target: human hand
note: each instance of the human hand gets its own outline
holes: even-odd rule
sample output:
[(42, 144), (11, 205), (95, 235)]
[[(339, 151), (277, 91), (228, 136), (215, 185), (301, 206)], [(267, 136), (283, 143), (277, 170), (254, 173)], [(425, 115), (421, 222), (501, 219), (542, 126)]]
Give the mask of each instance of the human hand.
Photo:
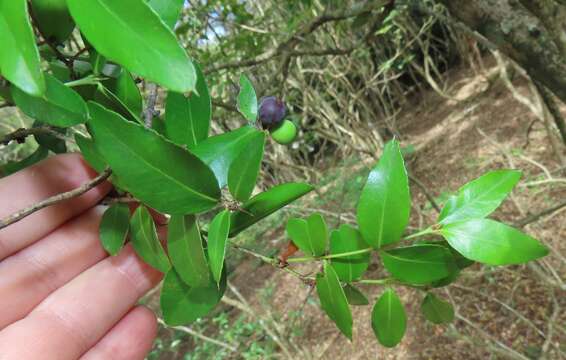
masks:
[[(155, 316), (146, 307), (136, 306), (137, 300), (160, 281), (161, 274), (147, 265), (135, 255), (130, 245), (115, 257), (108, 257), (99, 242), (98, 229), (103, 209), (96, 205), (110, 189), (110, 184), (104, 183), (81, 196), (41, 210), (0, 231), (0, 360), (69, 359), (142, 359), (151, 348), (157, 329)], [(0, 219), (47, 197), (76, 188), (97, 175), (75, 154), (66, 154), (53, 157), (6, 178), (0, 180)]]

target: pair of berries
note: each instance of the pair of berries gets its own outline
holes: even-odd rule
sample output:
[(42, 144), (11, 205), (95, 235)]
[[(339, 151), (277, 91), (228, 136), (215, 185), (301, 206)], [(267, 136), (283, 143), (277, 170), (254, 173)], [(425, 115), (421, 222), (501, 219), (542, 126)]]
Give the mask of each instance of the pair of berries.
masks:
[(297, 128), (293, 122), (285, 119), (286, 113), (286, 107), (283, 101), (273, 96), (269, 96), (261, 99), (258, 111), (259, 118), (263, 128), (269, 130), (273, 139), (280, 144), (286, 145), (291, 143), (296, 138), (297, 132)]

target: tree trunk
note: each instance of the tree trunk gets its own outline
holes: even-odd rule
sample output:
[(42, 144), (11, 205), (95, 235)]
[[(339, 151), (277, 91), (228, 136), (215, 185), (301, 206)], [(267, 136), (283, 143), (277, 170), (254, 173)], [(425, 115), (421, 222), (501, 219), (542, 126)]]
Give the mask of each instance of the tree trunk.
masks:
[(546, 0), (440, 0), (449, 10), (453, 16), (494, 43), (500, 50), (523, 67), (533, 79), (543, 84), (565, 103), (566, 101), (566, 39), (564, 29), (566, 22), (566, 6), (564, 1)]

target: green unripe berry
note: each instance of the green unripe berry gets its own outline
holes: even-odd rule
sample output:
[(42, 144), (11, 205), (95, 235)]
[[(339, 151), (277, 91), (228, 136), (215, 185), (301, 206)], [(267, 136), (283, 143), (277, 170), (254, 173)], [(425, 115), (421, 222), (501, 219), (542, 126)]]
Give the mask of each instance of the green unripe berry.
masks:
[(284, 120), (282, 124), (276, 129), (271, 132), (271, 137), (278, 143), (283, 145), (287, 145), (293, 142), (296, 137), (297, 133), (297, 128), (293, 122), (289, 120)]

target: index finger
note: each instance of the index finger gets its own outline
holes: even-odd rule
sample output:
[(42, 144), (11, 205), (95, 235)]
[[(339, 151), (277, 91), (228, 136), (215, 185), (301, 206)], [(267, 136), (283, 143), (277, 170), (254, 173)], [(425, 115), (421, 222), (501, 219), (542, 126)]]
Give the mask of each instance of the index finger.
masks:
[[(79, 154), (64, 154), (49, 158), (39, 163), (0, 180), (0, 198), (2, 202), (0, 208), (0, 219), (49, 197), (78, 187), (96, 176), (96, 172), (87, 165)], [(106, 182), (80, 196), (41, 210), (5, 228), (0, 231), (0, 260), (1, 260), (43, 237), (70, 219), (80, 214), (96, 204), (111, 188), (110, 184)]]

